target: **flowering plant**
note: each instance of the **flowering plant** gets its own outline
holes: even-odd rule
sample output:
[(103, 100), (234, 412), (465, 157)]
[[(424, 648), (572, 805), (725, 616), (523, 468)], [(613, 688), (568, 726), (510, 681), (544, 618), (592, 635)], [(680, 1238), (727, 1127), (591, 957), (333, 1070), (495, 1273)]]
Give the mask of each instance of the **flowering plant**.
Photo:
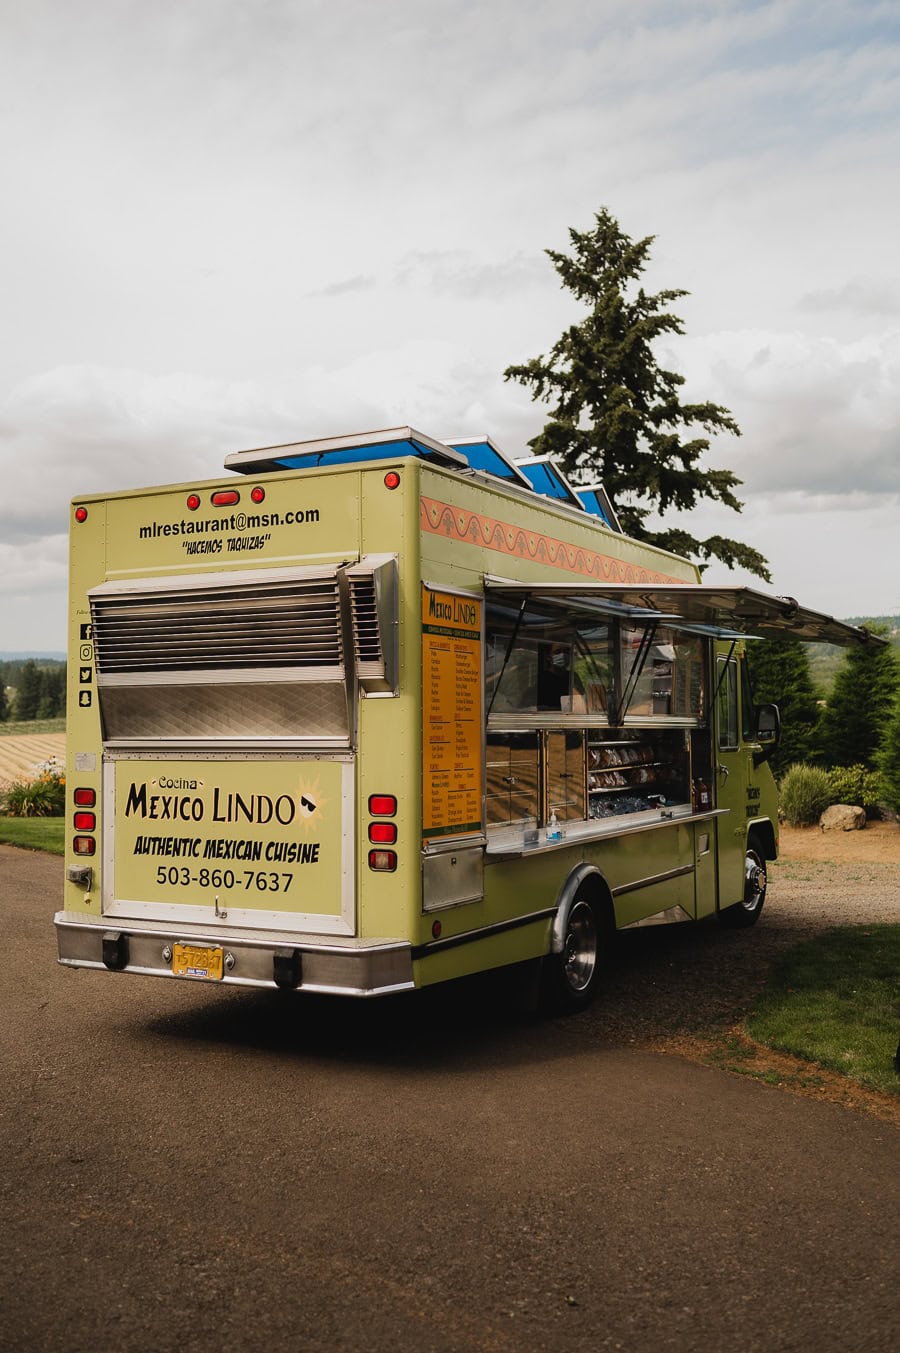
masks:
[(2, 808), (7, 815), (17, 817), (43, 817), (63, 815), (65, 810), (65, 780), (64, 767), (54, 758), (33, 767), (35, 773), (32, 778), (16, 780), (4, 790)]

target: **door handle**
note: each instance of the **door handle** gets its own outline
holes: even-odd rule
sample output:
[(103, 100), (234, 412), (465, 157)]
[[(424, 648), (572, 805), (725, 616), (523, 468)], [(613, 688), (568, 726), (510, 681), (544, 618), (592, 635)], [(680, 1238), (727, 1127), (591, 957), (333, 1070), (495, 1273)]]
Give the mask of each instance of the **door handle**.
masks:
[(717, 766), (718, 774), (726, 781), (730, 772), (727, 766), (720, 762)]

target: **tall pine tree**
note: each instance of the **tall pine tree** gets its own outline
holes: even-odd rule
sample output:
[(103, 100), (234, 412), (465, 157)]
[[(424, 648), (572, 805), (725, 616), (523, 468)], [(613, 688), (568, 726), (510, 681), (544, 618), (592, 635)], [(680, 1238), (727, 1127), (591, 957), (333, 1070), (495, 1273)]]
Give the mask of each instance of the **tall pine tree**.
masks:
[(659, 366), (652, 344), (662, 335), (683, 333), (683, 323), (668, 307), (687, 292), (667, 289), (651, 296), (638, 283), (647, 264), (654, 236), (632, 242), (605, 207), (596, 217), (593, 231), (569, 231), (572, 255), (546, 250), (565, 288), (589, 308), (586, 317), (566, 330), (547, 355), (507, 367), (503, 377), (530, 387), (534, 398), (551, 405), (551, 416), (541, 433), (528, 444), (535, 454), (551, 453), (577, 483), (601, 477), (627, 534), (704, 562), (713, 558), (771, 580), (765, 558), (752, 547), (716, 534), (702, 541), (680, 527), (652, 530), (646, 523), (651, 514), (689, 510), (702, 498), (714, 499), (739, 512), (742, 506), (733, 490), (741, 483), (730, 470), (704, 469), (700, 463), (714, 433), (741, 434), (728, 409), (713, 403), (681, 403), (682, 375)]
[(44, 674), (34, 659), (27, 659), (23, 665), (17, 690), (15, 711), (17, 720), (32, 721), (38, 717), (44, 692)]
[(900, 814), (900, 691), (898, 693), (885, 726), (882, 742), (876, 759), (881, 778), (885, 802), (893, 812)]
[[(872, 769), (889, 720), (900, 680), (900, 672), (895, 651), (890, 645), (874, 644), (856, 646), (848, 650), (836, 674), (832, 691), (820, 723), (819, 734), (819, 760), (826, 765), (846, 766), (860, 764)], [(884, 633), (883, 629), (872, 626), (873, 633)]]
[(774, 773), (779, 776), (788, 765), (809, 761), (814, 754), (816, 746), (816, 730), (820, 713), (817, 695), (810, 674), (807, 646), (799, 641), (761, 640), (748, 643), (747, 647), (754, 698), (759, 703), (774, 703), (779, 707), (782, 729), (780, 741), (770, 760)]

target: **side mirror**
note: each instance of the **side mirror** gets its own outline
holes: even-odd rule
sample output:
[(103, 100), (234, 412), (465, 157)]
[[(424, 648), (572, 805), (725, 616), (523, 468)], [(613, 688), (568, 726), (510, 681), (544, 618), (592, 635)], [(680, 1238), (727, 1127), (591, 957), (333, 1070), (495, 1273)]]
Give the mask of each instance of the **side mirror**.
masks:
[(756, 708), (756, 739), (762, 745), (760, 751), (754, 753), (753, 759), (756, 766), (769, 758), (779, 743), (781, 731), (781, 722), (779, 708), (774, 704), (765, 704)]

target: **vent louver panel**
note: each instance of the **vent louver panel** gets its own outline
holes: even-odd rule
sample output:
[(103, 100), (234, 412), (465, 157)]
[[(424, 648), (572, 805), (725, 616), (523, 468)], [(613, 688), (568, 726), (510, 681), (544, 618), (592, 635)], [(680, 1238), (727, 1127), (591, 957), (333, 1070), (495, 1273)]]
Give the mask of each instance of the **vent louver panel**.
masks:
[(384, 677), (384, 660), (374, 577), (370, 574), (351, 576), (349, 580), (353, 637), (358, 673), (360, 677)]
[(358, 564), (350, 567), (346, 574), (349, 591), (351, 625), (357, 678), (361, 689), (365, 694), (396, 694), (398, 677), (398, 594), (396, 557), (388, 555), (366, 555)]
[(93, 596), (91, 602), (93, 633), (98, 671), (101, 677), (164, 673), (217, 672), (294, 668), (300, 678), (318, 675), (341, 679), (343, 672), (339, 593), (336, 576), (262, 584), (203, 586), (186, 591), (177, 589)]

